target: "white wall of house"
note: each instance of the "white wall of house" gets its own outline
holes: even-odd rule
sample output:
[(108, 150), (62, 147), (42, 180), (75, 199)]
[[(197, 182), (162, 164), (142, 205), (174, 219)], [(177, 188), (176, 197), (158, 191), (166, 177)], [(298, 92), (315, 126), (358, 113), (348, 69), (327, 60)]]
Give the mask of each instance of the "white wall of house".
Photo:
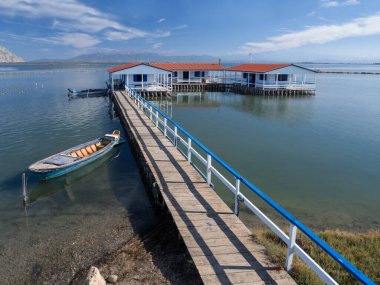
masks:
[(314, 75), (315, 73), (314, 71), (304, 68), (292, 65), (289, 66), (281, 68), (268, 72), (265, 73), (269, 74), (307, 74)]
[[(129, 74), (131, 75), (126, 75), (128, 76), (128, 80), (125, 81), (125, 84), (127, 84), (127, 81), (130, 87), (141, 86), (141, 80), (136, 80), (135, 82), (136, 76), (133, 74)], [(147, 74), (146, 77), (147, 79), (148, 80), (143, 82), (144, 85), (150, 85), (154, 84), (154, 80), (155, 78), (153, 74)], [(142, 79), (144, 77), (143, 75)]]
[[(264, 73), (256, 73), (254, 84), (259, 87), (265, 83), (265, 85), (277, 85), (286, 85), (297, 84), (301, 85), (306, 84), (315, 84), (315, 72), (298, 66), (291, 65), (289, 66)], [(241, 72), (230, 71), (226, 72), (225, 83), (235, 83), (245, 85), (251, 85), (253, 81), (248, 82), (248, 79), (253, 72)], [(260, 78), (260, 74), (262, 74), (262, 78)], [(248, 74), (245, 77), (244, 74)]]
[[(276, 83), (276, 76), (278, 85), (282, 85), (289, 84), (290, 81), (291, 83), (292, 75), (293, 74), (282, 74), (284, 73), (278, 74), (270, 74), (266, 73), (261, 76), (259, 75), (261, 74), (257, 74), (255, 83), (258, 85), (262, 85), (264, 83), (267, 85), (275, 85)], [(262, 79), (260, 78), (263, 77)]]
[[(190, 82), (193, 79), (197, 79), (208, 78), (209, 76), (209, 71), (204, 70), (200, 70), (197, 72), (201, 73), (199, 75), (201, 76), (197, 77), (196, 78), (195, 74), (197, 71), (198, 70), (187, 70), (189, 73)], [(187, 80), (185, 79), (184, 78), (183, 73), (187, 71), (185, 70), (177, 70), (172, 72), (174, 73), (173, 74), (175, 73), (173, 72), (177, 72), (177, 77), (173, 77), (181, 80)]]
[[(154, 67), (143, 64), (117, 71), (110, 74), (111, 81), (119, 83), (122, 82), (127, 85), (133, 88), (137, 87), (138, 88), (145, 87), (156, 84), (157, 82), (166, 83), (165, 87), (166, 86), (171, 87), (171, 82), (170, 78), (171, 74), (171, 71), (169, 71)], [(144, 75), (146, 76), (146, 81), (143, 81)], [(139, 75), (138, 81), (137, 79), (135, 75)]]

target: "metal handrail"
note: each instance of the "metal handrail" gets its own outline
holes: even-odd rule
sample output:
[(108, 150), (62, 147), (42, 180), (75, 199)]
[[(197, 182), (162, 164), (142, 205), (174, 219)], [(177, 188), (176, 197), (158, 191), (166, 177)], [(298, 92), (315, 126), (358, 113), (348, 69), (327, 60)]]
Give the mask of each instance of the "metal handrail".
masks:
[[(177, 134), (174, 141), (179, 137), (184, 144), (185, 140), (176, 133), (180, 131), (203, 150), (206, 154), (212, 158), (235, 177), (237, 185), (241, 182), (252, 191), (290, 222), (290, 235), (288, 236), (267, 217), (262, 212), (260, 217), (276, 234), (281, 233), (279, 237), (283, 240), (288, 243), (288, 249), (287, 262), (286, 266), (288, 271), (291, 269), (293, 253), (296, 253), (319, 275), (322, 280), (328, 284), (339, 284), (327, 273), (306, 253), (295, 243), (296, 233), (296, 229), (298, 228), (324, 251), (329, 255), (358, 280), (363, 284), (370, 285), (376, 285), (373, 281), (333, 249), (313, 232), (277, 203), (266, 195), (257, 187), (248, 181), (200, 142), (174, 121), (167, 116), (158, 108), (135, 91), (125, 86), (130, 97), (134, 97), (135, 101), (144, 103), (142, 109), (144, 112), (144, 106), (149, 105), (150, 108), (145, 108), (148, 112), (156, 111), (156, 125), (158, 128), (158, 121), (164, 122), (158, 117), (158, 113), (165, 119), (164, 132), (166, 135), (166, 129), (171, 127), (167, 125), (168, 120), (177, 131), (172, 131)], [(245, 198), (244, 202), (247, 206), (254, 203), (249, 201), (246, 203), (247, 198), (235, 188), (235, 203), (238, 203), (238, 196)], [(209, 166), (214, 174), (216, 169), (209, 164)], [(230, 185), (226, 186), (231, 190)], [(186, 146), (191, 149), (191, 145)], [(153, 122), (153, 116), (150, 117)], [(269, 222), (265, 222), (266, 218)], [(276, 229), (272, 229), (273, 225)], [(186, 154), (182, 152), (184, 156)], [(204, 164), (204, 161), (200, 161)], [(191, 162), (191, 157), (189, 161)], [(261, 211), (257, 209), (256, 211)]]

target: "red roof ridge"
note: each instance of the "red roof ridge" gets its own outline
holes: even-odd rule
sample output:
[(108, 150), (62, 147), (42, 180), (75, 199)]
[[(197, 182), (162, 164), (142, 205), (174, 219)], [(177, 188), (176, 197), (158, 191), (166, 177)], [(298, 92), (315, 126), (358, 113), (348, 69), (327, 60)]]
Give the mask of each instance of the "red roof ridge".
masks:
[(285, 63), (272, 63), (268, 64), (264, 63), (243, 63), (245, 64), (241, 64), (224, 69), (227, 71), (232, 71), (261, 72), (267, 72), (282, 68), (285, 67), (290, 66), (293, 64)]
[(119, 71), (124, 69), (129, 68), (142, 64), (145, 64), (142, 62), (130, 62), (132, 63), (128, 63), (114, 67), (110, 68), (107, 69), (107, 71), (111, 73)]
[(224, 70), (224, 67), (218, 63), (212, 62), (136, 62), (132, 63), (127, 63), (122, 65), (107, 69), (107, 71), (111, 73), (136, 66), (141, 64), (170, 71), (179, 70), (220, 70), (220, 71)]
[(151, 62), (150, 65), (152, 66), (159, 67), (164, 69), (175, 70), (222, 70), (225, 68), (218, 63), (212, 62)]

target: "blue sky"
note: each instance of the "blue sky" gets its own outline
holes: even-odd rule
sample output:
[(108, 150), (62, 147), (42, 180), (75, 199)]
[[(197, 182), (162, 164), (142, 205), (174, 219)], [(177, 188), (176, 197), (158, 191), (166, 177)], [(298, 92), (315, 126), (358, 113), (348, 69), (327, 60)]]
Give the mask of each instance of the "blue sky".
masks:
[(279, 61), (283, 62), (312, 61), (353, 62), (380, 62), (380, 1), (376, 0), (282, 0), (245, 0), (235, 1), (231, 0), (153, 1), (144, 0), (132, 1), (32, 0), (0, 0), (0, 44), (26, 60), (53, 58), (63, 59), (90, 52), (135, 51), (147, 51), (173, 55), (206, 54), (220, 57), (224, 60), (250, 60), (250, 52), (254, 61)]

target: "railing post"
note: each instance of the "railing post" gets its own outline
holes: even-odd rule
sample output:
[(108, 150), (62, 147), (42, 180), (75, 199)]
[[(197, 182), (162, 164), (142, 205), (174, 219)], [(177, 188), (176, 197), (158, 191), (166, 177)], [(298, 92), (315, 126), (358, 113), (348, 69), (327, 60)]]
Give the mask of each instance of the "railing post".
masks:
[(188, 138), (188, 143), (187, 154), (187, 158), (190, 163), (191, 161), (191, 140), (189, 136)]
[(157, 109), (156, 112), (156, 127), (158, 127), (159, 121), (158, 120), (159, 114)]
[(235, 201), (234, 214), (238, 216), (239, 214), (240, 207), (239, 206), (239, 202), (240, 186), (240, 179), (235, 177), (235, 186), (236, 190), (235, 195)]
[(153, 115), (153, 109), (151, 105), (150, 107), (150, 119), (152, 122), (153, 117), (152, 119)]
[(290, 228), (288, 246), (288, 250), (286, 260), (286, 266), (285, 264), (286, 269), (289, 273), (290, 269), (291, 271), (292, 265), (294, 254), (294, 252), (296, 241), (297, 228), (294, 224), (290, 224)]
[(165, 116), (164, 121), (164, 136), (167, 137), (167, 119)]
[(174, 144), (176, 148), (177, 146), (177, 135), (178, 137), (177, 132), (177, 126), (174, 126)]
[(206, 174), (207, 178), (207, 184), (210, 185), (211, 185), (211, 168), (212, 162), (211, 158), (212, 159), (210, 154), (207, 154), (207, 172), (206, 170), (207, 176)]

